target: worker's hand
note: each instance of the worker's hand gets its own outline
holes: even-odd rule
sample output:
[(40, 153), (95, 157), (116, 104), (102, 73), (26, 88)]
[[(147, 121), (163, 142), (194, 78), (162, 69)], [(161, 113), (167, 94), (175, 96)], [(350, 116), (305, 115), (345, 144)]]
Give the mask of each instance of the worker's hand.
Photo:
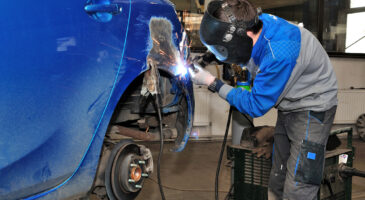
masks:
[(203, 69), (198, 64), (194, 63), (194, 65), (195, 69), (189, 68), (189, 72), (191, 76), (193, 83), (197, 85), (204, 85), (208, 86), (215, 81), (215, 77), (207, 71)]

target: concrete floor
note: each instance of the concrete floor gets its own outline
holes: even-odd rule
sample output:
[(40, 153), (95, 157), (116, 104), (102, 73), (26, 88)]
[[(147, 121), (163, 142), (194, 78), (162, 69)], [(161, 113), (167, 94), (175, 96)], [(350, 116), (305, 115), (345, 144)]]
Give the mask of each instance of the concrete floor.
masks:
[[(358, 139), (353, 141), (353, 147), (354, 145), (356, 149), (355, 152), (354, 167), (360, 170), (365, 171), (365, 142), (362, 141)], [(365, 198), (365, 178), (357, 177), (353, 177), (352, 192), (352, 199), (359, 200), (364, 200)]]
[[(217, 163), (221, 146), (221, 141), (213, 142), (204, 142), (190, 141), (183, 152), (177, 153), (168, 151), (172, 147), (172, 143), (166, 143), (161, 165), (161, 177), (165, 195), (167, 200), (210, 200), (214, 199), (214, 182)], [(145, 181), (143, 189), (136, 199), (139, 200), (159, 200), (161, 199), (157, 182), (156, 167), (159, 148), (159, 143), (144, 143), (152, 150), (155, 164), (154, 172), (151, 177)], [(224, 199), (230, 187), (230, 168), (224, 165), (227, 163), (225, 152), (219, 180), (220, 199)], [(354, 145), (356, 148), (356, 157), (354, 163), (354, 167), (365, 171), (365, 142), (358, 140), (354, 140)], [(365, 178), (353, 177), (352, 199), (358, 200), (365, 199)], [(346, 144), (346, 140), (343, 140), (342, 144)]]
[[(218, 159), (221, 146), (221, 142), (198, 142), (190, 141), (183, 152), (176, 153), (168, 151), (172, 147), (172, 143), (166, 143), (165, 146), (161, 164), (161, 179), (164, 186), (164, 191), (166, 199), (171, 200), (185, 200), (189, 199), (210, 200), (214, 199), (214, 183), (217, 164)], [(146, 180), (142, 191), (136, 199), (139, 200), (160, 200), (161, 198), (157, 181), (157, 160), (159, 149), (159, 143), (153, 144), (148, 144), (147, 142), (146, 146), (150, 147), (153, 153), (155, 168), (151, 178)], [(230, 169), (222, 164), (221, 169), (219, 187), (220, 191), (220, 199), (224, 199), (230, 187)], [(224, 158), (223, 163), (226, 163), (226, 158)]]

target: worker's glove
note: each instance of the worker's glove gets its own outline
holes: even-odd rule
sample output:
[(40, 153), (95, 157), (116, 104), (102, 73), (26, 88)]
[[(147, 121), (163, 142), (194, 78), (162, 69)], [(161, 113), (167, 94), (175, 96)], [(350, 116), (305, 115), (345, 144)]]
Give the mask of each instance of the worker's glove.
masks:
[(193, 83), (197, 85), (204, 85), (208, 86), (212, 83), (214, 82), (215, 78), (212, 74), (205, 70), (200, 66), (198, 64), (194, 63), (194, 68), (192, 67), (189, 68), (189, 72), (191, 76)]

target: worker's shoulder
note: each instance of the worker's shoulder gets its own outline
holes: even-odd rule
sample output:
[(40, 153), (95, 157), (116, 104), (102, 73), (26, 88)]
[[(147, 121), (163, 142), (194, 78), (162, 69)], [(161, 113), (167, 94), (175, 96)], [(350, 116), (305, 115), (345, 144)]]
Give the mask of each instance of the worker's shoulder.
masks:
[(286, 40), (299, 41), (300, 43), (300, 36), (301, 34), (298, 26), (282, 18), (269, 14), (264, 14), (259, 18), (262, 20), (263, 24), (263, 31), (265, 35), (266, 38), (270, 40)]
[(300, 42), (293, 40), (268, 40), (266, 45), (265, 46), (265, 58), (273, 61), (290, 60), (296, 60), (299, 55), (300, 49), (301, 47)]
[(275, 16), (267, 15), (263, 18), (264, 20), (264, 28), (263, 37), (266, 42), (265, 47), (265, 56), (271, 57), (276, 60), (281, 59), (295, 59), (298, 57), (301, 46), (301, 33), (298, 26), (292, 24), (285, 20)]

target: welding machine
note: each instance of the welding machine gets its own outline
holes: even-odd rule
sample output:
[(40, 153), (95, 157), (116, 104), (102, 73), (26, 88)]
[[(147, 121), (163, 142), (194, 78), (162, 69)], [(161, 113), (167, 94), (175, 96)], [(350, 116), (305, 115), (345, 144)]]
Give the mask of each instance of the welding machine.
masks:
[[(252, 154), (253, 147), (245, 144), (237, 145), (227, 145), (227, 158), (233, 162), (232, 173), (233, 177), (232, 180), (233, 194), (231, 194), (230, 199), (241, 200), (264, 200), (268, 199), (267, 191), (269, 178), (271, 167), (271, 159), (259, 158), (253, 153)], [(360, 176), (365, 177), (365, 173), (352, 168), (355, 149), (352, 145), (352, 128), (345, 128), (330, 132), (332, 136), (342, 133), (347, 133), (347, 146), (343, 149), (337, 149), (326, 152), (325, 168), (322, 181), (318, 195), (319, 200), (351, 200), (352, 180), (352, 176)]]

